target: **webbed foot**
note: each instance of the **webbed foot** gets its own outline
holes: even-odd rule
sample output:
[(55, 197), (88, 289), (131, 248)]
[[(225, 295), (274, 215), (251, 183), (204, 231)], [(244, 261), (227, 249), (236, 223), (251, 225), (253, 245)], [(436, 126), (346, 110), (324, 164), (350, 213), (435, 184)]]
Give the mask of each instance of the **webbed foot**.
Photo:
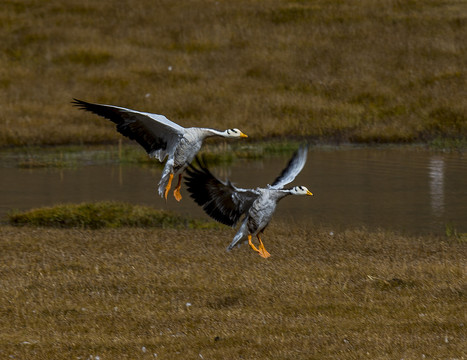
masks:
[(258, 248), (252, 243), (251, 239), (251, 235), (248, 235), (248, 240), (249, 244), (252, 248), (255, 251), (261, 256), (264, 258), (267, 258), (271, 256), (265, 248), (264, 245), (261, 240), (259, 236), (257, 234), (258, 241), (259, 239), (260, 244)]
[(172, 172), (169, 177), (168, 183), (167, 184), (165, 190), (164, 196), (167, 201), (167, 199), (168, 193), (171, 187), (172, 180), (174, 175), (173, 174)]
[(180, 201), (182, 198), (180, 191), (181, 186), (182, 174), (180, 174), (177, 186), (174, 191), (174, 196), (177, 201)]

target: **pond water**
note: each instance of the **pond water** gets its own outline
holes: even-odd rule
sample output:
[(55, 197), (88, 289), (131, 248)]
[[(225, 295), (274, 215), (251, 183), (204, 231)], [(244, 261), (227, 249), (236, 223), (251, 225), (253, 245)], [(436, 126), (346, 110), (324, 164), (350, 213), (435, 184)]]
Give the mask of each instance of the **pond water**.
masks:
[[(317, 225), (324, 225), (333, 231), (364, 226), (370, 229), (382, 228), (411, 234), (444, 233), (447, 224), (462, 232), (467, 232), (467, 158), (461, 154), (448, 154), (397, 148), (353, 148), (321, 149), (310, 149), (306, 167), (291, 185), (305, 185), (314, 193), (313, 197), (287, 197), (280, 202), (273, 220), (278, 221), (305, 222)], [(171, 195), (167, 203), (157, 195), (156, 190), (161, 171), (160, 167), (146, 167), (131, 165), (89, 165), (70, 169), (23, 169), (5, 166), (0, 167), (0, 217), (4, 219), (6, 213), (12, 209), (23, 210), (62, 203), (77, 203), (87, 201), (113, 200), (153, 206), (200, 218), (207, 217), (192, 200), (183, 185), (182, 190), (183, 200), (178, 204)], [(273, 181), (287, 164), (289, 156), (254, 160), (239, 160), (232, 165), (214, 167), (210, 170), (222, 179), (229, 178), (239, 187), (251, 187), (264, 186)]]

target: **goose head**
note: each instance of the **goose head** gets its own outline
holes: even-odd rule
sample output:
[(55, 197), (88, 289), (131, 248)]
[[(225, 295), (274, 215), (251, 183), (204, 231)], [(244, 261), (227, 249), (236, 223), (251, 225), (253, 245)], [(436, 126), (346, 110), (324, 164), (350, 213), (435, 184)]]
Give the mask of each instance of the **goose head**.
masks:
[(233, 128), (224, 131), (224, 136), (227, 137), (237, 138), (242, 137), (248, 137), (247, 135), (242, 132), (238, 129), (237, 128)]
[(310, 195), (308, 196), (314, 195), (304, 186), (294, 186), (290, 191), (291, 194), (294, 195)]

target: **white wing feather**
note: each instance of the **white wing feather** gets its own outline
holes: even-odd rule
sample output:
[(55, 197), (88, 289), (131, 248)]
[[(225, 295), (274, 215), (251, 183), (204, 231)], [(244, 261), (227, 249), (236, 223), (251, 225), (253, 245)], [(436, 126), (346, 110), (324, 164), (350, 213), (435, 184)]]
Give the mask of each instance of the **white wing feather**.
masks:
[(177, 144), (185, 132), (185, 128), (169, 120), (165, 116), (146, 112), (142, 112), (122, 107), (112, 105), (96, 104), (74, 99), (73, 104), (84, 110), (89, 111), (106, 118), (115, 123), (119, 132), (125, 136), (138, 142), (147, 152), (151, 156), (163, 161), (167, 155), (173, 155)]
[(293, 181), (297, 175), (301, 172), (306, 162), (307, 158), (308, 146), (301, 146), (294, 155), (289, 162), (287, 166), (277, 178), (269, 188), (274, 189), (281, 189), (287, 184)]

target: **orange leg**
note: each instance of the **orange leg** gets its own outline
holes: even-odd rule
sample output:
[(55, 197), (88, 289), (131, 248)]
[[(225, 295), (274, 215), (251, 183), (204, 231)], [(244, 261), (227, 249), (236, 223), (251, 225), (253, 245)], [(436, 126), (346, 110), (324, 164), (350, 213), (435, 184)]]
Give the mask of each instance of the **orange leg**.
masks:
[(260, 243), (259, 248), (259, 253), (262, 257), (266, 258), (270, 257), (270, 255), (268, 251), (266, 250), (262, 241), (259, 234), (257, 234), (257, 237)]
[(251, 235), (249, 233), (248, 238), (249, 245), (253, 248), (252, 249), (255, 251), (261, 256), (264, 258), (268, 258), (270, 255), (266, 250), (258, 234), (257, 237), (260, 243), (259, 248), (255, 248), (257, 247), (252, 243), (251, 239)]
[(179, 178), (178, 183), (174, 191), (174, 196), (177, 201), (180, 201), (182, 198), (180, 191), (181, 186), (182, 174), (179, 174)]
[(165, 193), (164, 196), (167, 201), (167, 197), (169, 190), (170, 190), (173, 177), (174, 176), (173, 173), (171, 173), (169, 179), (168, 183), (167, 184), (165, 189)]
[(255, 251), (259, 253), (261, 251), (252, 243), (251, 238), (252, 237), (249, 233), (248, 238), (249, 245), (253, 248), (252, 249)]

